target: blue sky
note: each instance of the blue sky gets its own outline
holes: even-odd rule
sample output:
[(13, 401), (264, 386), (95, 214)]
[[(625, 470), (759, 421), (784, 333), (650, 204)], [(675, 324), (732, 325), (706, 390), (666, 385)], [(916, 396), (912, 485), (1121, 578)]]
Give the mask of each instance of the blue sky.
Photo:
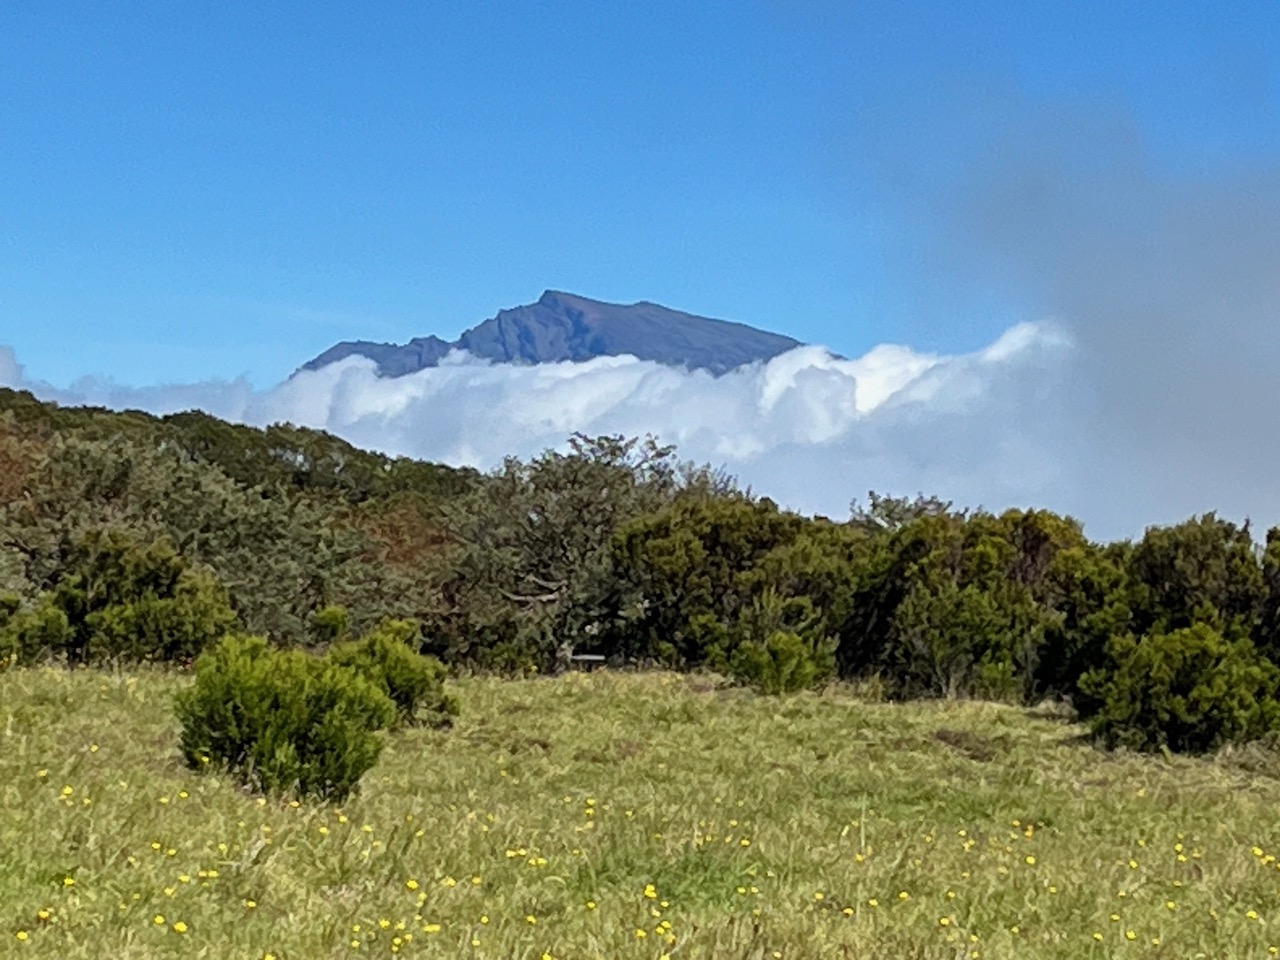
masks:
[(853, 356), (884, 340), (940, 351), (975, 350), (1010, 325), (1058, 309), (1030, 268), (1001, 272), (1000, 260), (969, 257), (963, 220), (948, 223), (948, 204), (1001, 143), (1034, 153), (1046, 129), (1076, 169), (1134, 163), (1146, 179), (1175, 187), (1242, 171), (1275, 169), (1280, 156), (1280, 12), (1274, 3), (827, 3), (811, 0), (680, 3), (45, 3), (11, 0), (0, 6), (0, 343), (14, 347), (29, 376), (61, 384), (88, 373), (140, 385), (243, 375), (264, 387), (338, 339), (453, 335), (503, 307), (533, 301), (548, 286), (615, 301), (647, 300), (782, 331)]

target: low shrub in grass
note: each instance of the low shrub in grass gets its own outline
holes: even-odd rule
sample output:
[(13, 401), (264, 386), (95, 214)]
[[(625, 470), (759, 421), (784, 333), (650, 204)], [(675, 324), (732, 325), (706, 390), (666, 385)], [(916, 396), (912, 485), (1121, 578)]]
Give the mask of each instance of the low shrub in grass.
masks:
[(250, 787), (273, 793), (291, 792), (331, 800), (341, 800), (350, 794), (364, 772), (374, 765), (384, 745), (381, 732), (394, 722), (397, 707), (383, 689), (355, 671), (300, 651), (273, 650), (262, 638), (230, 636), (224, 639), (196, 659), (194, 684), (177, 696), (176, 711), (181, 727), (181, 749), (188, 763), (197, 768), (212, 764), (228, 770)]
[(1114, 637), (1108, 645), (1109, 666), (1086, 675), (1081, 684), (1092, 714), (1089, 720), (1094, 731), (1108, 746), (1193, 752), (1209, 751), (1228, 743), (1252, 740), (1280, 727), (1280, 705), (1275, 698), (1280, 684), (1280, 669), (1259, 654), (1248, 639), (1230, 640), (1204, 624), (1168, 633), (1156, 633), (1137, 639), (1130, 636)]
[(730, 672), (738, 681), (752, 686), (762, 693), (773, 695), (785, 694), (810, 688), (831, 675), (834, 669), (833, 645), (820, 641), (810, 641), (793, 632), (779, 630), (774, 632), (763, 642), (749, 641), (740, 643), (729, 660)]
[(0, 597), (0, 669), (12, 664), (28, 665), (63, 652), (70, 641), (72, 630), (66, 615), (46, 594), (32, 604), (23, 606), (16, 597)]
[(415, 622), (404, 620), (386, 621), (358, 641), (340, 644), (332, 648), (328, 658), (335, 664), (354, 671), (383, 690), (395, 704), (398, 722), (404, 724), (422, 723), (439, 726), (447, 724), (458, 711), (456, 700), (444, 691), (445, 667), (435, 658), (418, 653), (419, 629)]

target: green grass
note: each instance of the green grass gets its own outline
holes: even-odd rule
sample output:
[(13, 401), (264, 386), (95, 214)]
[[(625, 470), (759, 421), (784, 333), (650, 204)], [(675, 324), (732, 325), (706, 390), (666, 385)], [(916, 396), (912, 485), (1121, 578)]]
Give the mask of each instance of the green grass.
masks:
[(974, 703), (876, 704), (841, 689), (777, 701), (721, 688), (699, 676), (594, 674), (515, 682), (471, 678), (454, 685), (463, 713), (452, 731), (413, 730), (395, 735), (358, 795), (340, 808), (257, 799), (220, 774), (197, 775), (180, 762), (170, 700), (187, 678), (159, 672), (114, 673), (18, 670), (0, 676), (0, 957), (290, 959), (366, 956), (513, 958), (893, 958), (1268, 957), (1280, 943), (1280, 794), (1279, 765), (1263, 751), (1208, 760), (1103, 754), (1082, 740), (1080, 728), (1016, 708)]

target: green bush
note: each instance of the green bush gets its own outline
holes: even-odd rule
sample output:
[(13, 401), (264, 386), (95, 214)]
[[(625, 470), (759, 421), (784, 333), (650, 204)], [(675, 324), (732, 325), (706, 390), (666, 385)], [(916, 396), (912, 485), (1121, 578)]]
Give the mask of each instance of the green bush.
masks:
[(911, 585), (894, 613), (888, 640), (879, 666), (899, 697), (971, 697), (1012, 702), (1020, 700), (1030, 680), (1037, 650), (1052, 616), (1015, 583), (1003, 583), (992, 586), (960, 586), (941, 576), (930, 582), (922, 580)]
[(49, 595), (44, 595), (32, 606), (21, 607), (15, 598), (0, 598), (0, 667), (12, 664), (26, 665), (51, 657), (62, 655), (71, 641), (72, 631), (65, 613), (54, 603)]
[(424, 723), (435, 725), (447, 724), (458, 711), (456, 700), (444, 691), (445, 668), (437, 659), (414, 652), (420, 628), (412, 621), (394, 620), (385, 622), (357, 642), (351, 642), (334, 647), (328, 658), (337, 665), (351, 669), (383, 690), (395, 704), (398, 721), (403, 724)]
[(349, 640), (350, 635), (349, 614), (345, 607), (338, 605), (328, 605), (313, 612), (308, 623), (308, 639), (313, 646), (323, 648)]
[(87, 649), (91, 660), (185, 663), (192, 661), (208, 645), (227, 633), (235, 624), (236, 616), (229, 604), (226, 591), (211, 573), (203, 570), (183, 570), (165, 595), (146, 593), (124, 602), (105, 607), (88, 614), (84, 622), (89, 641)]
[(1080, 682), (1093, 711), (1091, 727), (1106, 744), (1148, 750), (1163, 747), (1178, 751), (1206, 752), (1228, 743), (1255, 739), (1280, 727), (1280, 707), (1275, 698), (1280, 681), (1280, 669), (1261, 656), (1248, 639), (1230, 640), (1203, 624), (1167, 633), (1157, 633), (1136, 640), (1131, 636), (1114, 637), (1107, 647), (1111, 665), (1088, 673)]
[(227, 637), (198, 657), (194, 684), (176, 698), (176, 711), (182, 729), (181, 749), (189, 764), (197, 768), (211, 765), (229, 770), (248, 786), (272, 793), (292, 792), (336, 801), (347, 797), (363, 775), (376, 761), (384, 744), (380, 732), (392, 724), (397, 709), (391, 700), (378, 686), (351, 670), (301, 651), (277, 651), (259, 637)]
[(105, 661), (129, 661), (190, 662), (203, 648), (226, 634), (237, 621), (225, 587), (209, 569), (193, 565), (165, 540), (146, 543), (121, 530), (106, 528), (87, 533), (72, 545), (68, 571), (48, 597), (65, 614), (71, 633), (62, 650), (70, 663), (95, 663)]
[(808, 689), (831, 675), (834, 670), (834, 644), (807, 641), (796, 633), (778, 630), (771, 634), (764, 642), (748, 641), (739, 644), (730, 660), (730, 672), (740, 682), (751, 685), (764, 694), (777, 695)]

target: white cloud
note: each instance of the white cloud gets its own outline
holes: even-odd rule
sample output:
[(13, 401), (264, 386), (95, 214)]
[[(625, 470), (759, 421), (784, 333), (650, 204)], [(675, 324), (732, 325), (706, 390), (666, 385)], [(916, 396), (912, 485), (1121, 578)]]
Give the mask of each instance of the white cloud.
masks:
[(971, 507), (1044, 506), (1082, 518), (1090, 535), (1105, 539), (1137, 535), (1147, 524), (1177, 522), (1191, 513), (1215, 509), (1238, 520), (1250, 515), (1260, 527), (1280, 522), (1280, 475), (1252, 470), (1250, 459), (1219, 458), (1197, 470), (1170, 471), (1148, 444), (1117, 445), (1111, 424), (1119, 417), (1096, 387), (1098, 359), (1055, 323), (1027, 323), (1012, 327), (983, 350), (961, 355), (922, 354), (900, 345), (880, 345), (855, 360), (839, 359), (820, 347), (804, 347), (719, 377), (622, 357), (535, 366), (499, 365), (454, 353), (439, 367), (395, 379), (377, 377), (373, 362), (356, 357), (315, 371), (305, 371), (268, 390), (256, 391), (244, 380), (134, 387), (86, 377), (64, 389), (28, 379), (12, 350), (0, 346), (0, 382), (57, 402), (168, 412), (197, 408), (234, 421), (260, 426), (285, 421), (330, 431), (356, 444), (396, 454), (488, 469), (510, 454), (527, 457), (564, 444), (571, 433), (641, 435), (652, 432), (687, 459), (724, 467), (755, 492), (802, 511), (843, 518), (851, 500), (872, 491), (908, 495), (923, 491)]
[(903, 346), (881, 345), (856, 360), (838, 359), (820, 347), (804, 347), (719, 377), (622, 357), (534, 366), (496, 365), (456, 353), (439, 367), (396, 379), (378, 378), (372, 362), (357, 357), (294, 377), (260, 393), (242, 381), (133, 388), (86, 377), (65, 390), (27, 381), (11, 350), (0, 349), (0, 382), (61, 402), (137, 408), (163, 413), (198, 407), (226, 419), (257, 425), (286, 421), (331, 431), (357, 444), (391, 453), (488, 468), (510, 453), (525, 457), (564, 443), (571, 433), (653, 435), (677, 446), (682, 457), (725, 467), (756, 491), (797, 509), (844, 517), (850, 500), (872, 489), (898, 493), (933, 492), (969, 504), (1054, 506), (1069, 480), (1058, 467), (1054, 436), (1062, 376), (1073, 355), (1067, 338), (1050, 323), (1015, 326), (986, 349), (968, 355), (923, 355)]

